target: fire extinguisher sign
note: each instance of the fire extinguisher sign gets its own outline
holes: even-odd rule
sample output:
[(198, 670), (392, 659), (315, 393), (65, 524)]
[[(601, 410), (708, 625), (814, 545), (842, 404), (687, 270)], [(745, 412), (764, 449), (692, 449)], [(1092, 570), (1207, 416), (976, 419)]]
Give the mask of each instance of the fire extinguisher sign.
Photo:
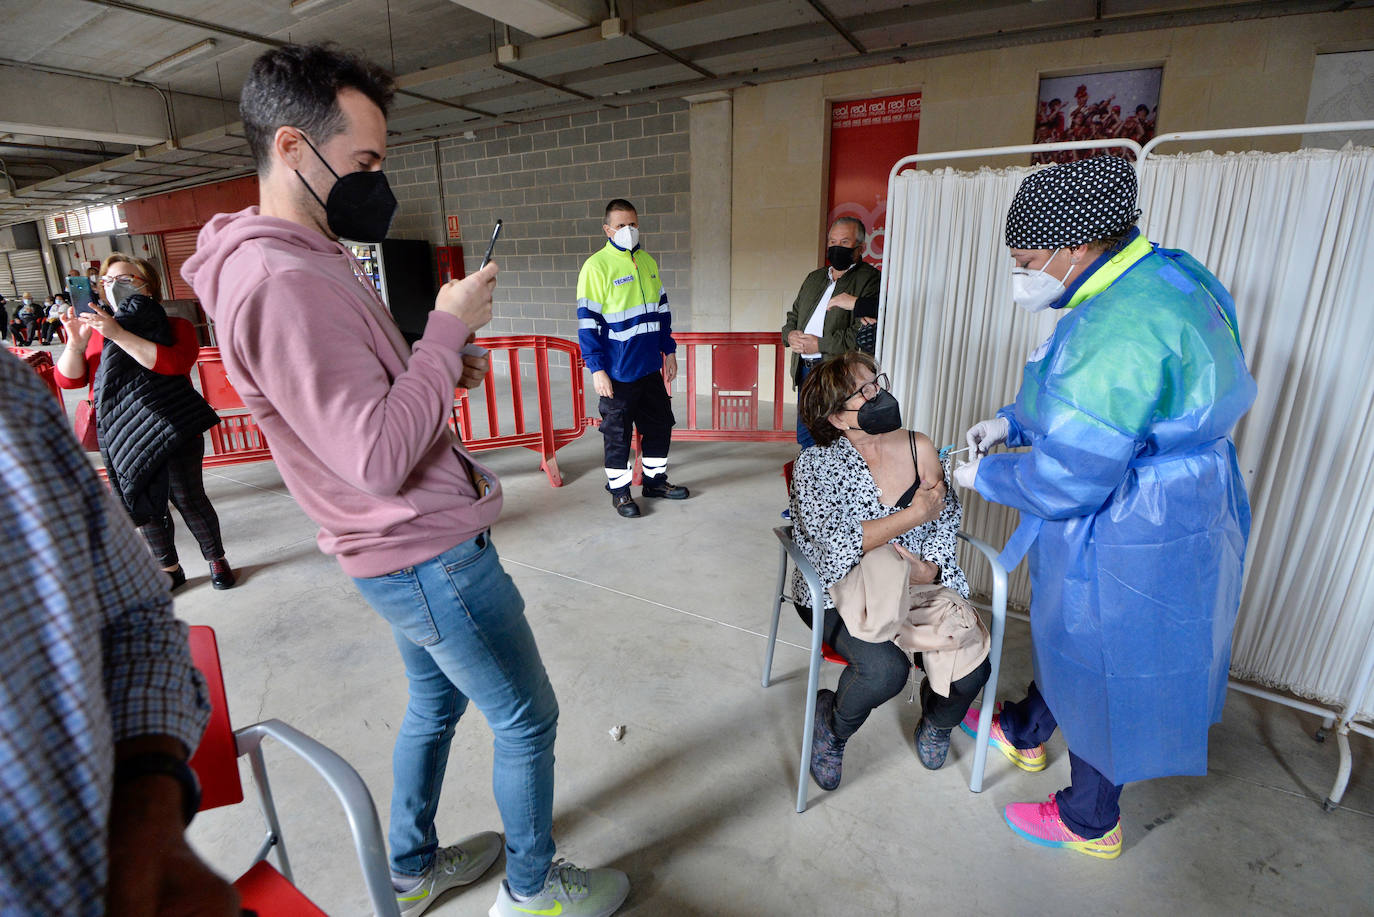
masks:
[(459, 217), (456, 215), (447, 215), (447, 231), (448, 239), (455, 241), (461, 240)]

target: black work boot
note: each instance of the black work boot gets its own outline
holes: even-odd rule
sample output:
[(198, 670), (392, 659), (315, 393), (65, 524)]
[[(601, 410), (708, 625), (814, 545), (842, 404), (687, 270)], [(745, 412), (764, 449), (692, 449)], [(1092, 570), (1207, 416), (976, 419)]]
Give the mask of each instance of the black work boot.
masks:
[(606, 489), (611, 495), (612, 503), (616, 511), (621, 517), (630, 518), (640, 517), (641, 513), (639, 506), (632, 498), (629, 484), (618, 488), (612, 488), (607, 484)]
[(689, 491), (687, 487), (673, 484), (668, 481), (665, 473), (656, 477), (644, 477), (642, 483), (642, 495), (646, 498), (663, 498), (675, 500), (681, 500), (689, 498)]

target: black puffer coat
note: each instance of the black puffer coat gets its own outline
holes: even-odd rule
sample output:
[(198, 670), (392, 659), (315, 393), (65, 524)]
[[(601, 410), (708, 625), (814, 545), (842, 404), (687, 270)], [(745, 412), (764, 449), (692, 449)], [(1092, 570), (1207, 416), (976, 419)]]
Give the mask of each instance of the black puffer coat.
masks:
[[(184, 376), (162, 375), (144, 367), (120, 347), (106, 339), (95, 381), (95, 402), (99, 445), (113, 489), (137, 526), (166, 515), (169, 489), (168, 458), (191, 437), (200, 436), (220, 419)], [(125, 330), (163, 346), (173, 344), (173, 333), (163, 307), (151, 298), (138, 293), (123, 302), (113, 317)]]

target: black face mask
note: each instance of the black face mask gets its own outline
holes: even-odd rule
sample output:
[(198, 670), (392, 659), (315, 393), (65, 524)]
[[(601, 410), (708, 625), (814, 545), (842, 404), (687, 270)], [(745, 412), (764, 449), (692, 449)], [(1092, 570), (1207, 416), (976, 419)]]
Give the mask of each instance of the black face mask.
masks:
[(380, 171), (361, 171), (339, 176), (302, 133), (302, 137), (337, 180), (329, 192), (327, 202), (320, 199), (297, 169), (297, 175), (310, 193), (325, 208), (328, 228), (341, 238), (352, 241), (376, 243), (384, 240), (397, 207), (397, 201), (390, 189), (384, 173)]
[(900, 405), (896, 398), (888, 391), (882, 390), (872, 400), (867, 402), (856, 412), (859, 429), (870, 435), (879, 435), (899, 429), (901, 425)]
[(827, 262), (838, 271), (845, 271), (855, 263), (855, 249), (842, 246), (828, 246), (827, 251)]

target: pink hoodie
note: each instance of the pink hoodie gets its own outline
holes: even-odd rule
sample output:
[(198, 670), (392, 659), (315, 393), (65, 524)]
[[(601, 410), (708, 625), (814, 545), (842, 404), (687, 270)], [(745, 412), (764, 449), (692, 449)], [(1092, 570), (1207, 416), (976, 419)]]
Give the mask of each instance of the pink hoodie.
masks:
[[(289, 221), (260, 215), (256, 206), (236, 213), (216, 215), (199, 233), (197, 252), (181, 270), (214, 323), (230, 380), (263, 431), (287, 488), (320, 530), (317, 541), (323, 552), (337, 555), (344, 572), (357, 578), (381, 575), (426, 561), (486, 530), (499, 515), (503, 494), (494, 473), (474, 463), (446, 426), (462, 367), (460, 351), (470, 331), (460, 319), (438, 311), (431, 313), (424, 334), (411, 353), (381, 299), (356, 276), (351, 253), (319, 233)], [(479, 500), (469, 464), (492, 484)]]

